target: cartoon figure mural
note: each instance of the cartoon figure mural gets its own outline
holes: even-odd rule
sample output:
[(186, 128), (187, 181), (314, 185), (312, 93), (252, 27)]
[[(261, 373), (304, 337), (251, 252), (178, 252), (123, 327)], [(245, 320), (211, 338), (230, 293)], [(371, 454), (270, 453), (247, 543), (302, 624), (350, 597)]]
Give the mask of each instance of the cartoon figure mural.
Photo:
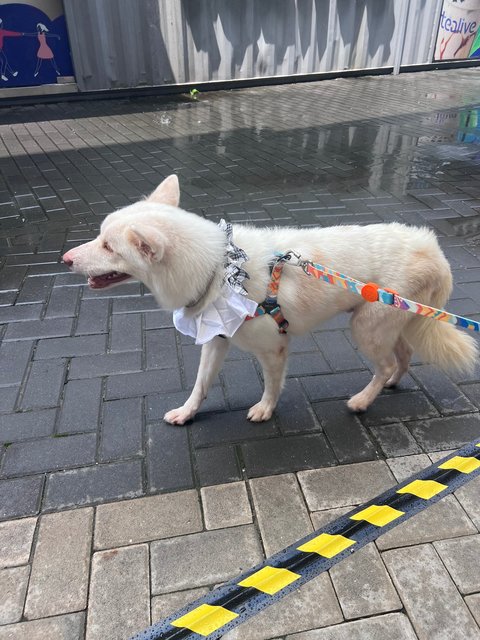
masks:
[(29, 86), (56, 82), (59, 76), (73, 76), (73, 72), (62, 0), (18, 0), (13, 3), (0, 0), (0, 87)]
[(48, 28), (42, 23), (37, 23), (38, 39), (40, 46), (37, 52), (37, 65), (34, 73), (34, 77), (37, 77), (41, 67), (43, 60), (49, 60), (58, 76), (61, 74), (56, 63), (52, 49), (48, 45), (46, 40), (47, 36), (54, 37), (60, 39), (60, 36), (56, 34), (50, 34)]
[(3, 47), (4, 43), (4, 39), (7, 37), (16, 37), (21, 36), (24, 34), (16, 31), (6, 30), (3, 25), (3, 21), (0, 17), (0, 76), (3, 81), (8, 81), (7, 73), (9, 73), (12, 77), (16, 77), (18, 75), (18, 71), (14, 71), (8, 63), (8, 59)]

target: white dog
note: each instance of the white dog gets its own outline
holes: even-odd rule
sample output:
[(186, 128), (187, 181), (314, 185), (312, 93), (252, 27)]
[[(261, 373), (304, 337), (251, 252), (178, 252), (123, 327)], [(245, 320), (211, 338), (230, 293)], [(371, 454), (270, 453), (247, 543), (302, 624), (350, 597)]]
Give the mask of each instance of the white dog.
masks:
[(183, 406), (168, 412), (164, 418), (169, 423), (181, 425), (194, 417), (221, 367), (230, 343), (254, 354), (263, 366), (264, 392), (259, 402), (249, 409), (248, 418), (256, 423), (270, 418), (280, 395), (286, 372), (289, 336), (303, 334), (340, 312), (352, 311), (351, 330), (358, 347), (374, 364), (376, 374), (367, 386), (347, 402), (352, 411), (364, 411), (385, 386), (394, 386), (407, 371), (413, 348), (425, 359), (444, 369), (470, 370), (478, 358), (475, 339), (449, 324), (433, 321), (378, 303), (368, 303), (360, 296), (305, 275), (298, 266), (286, 263), (279, 283), (278, 300), (284, 318), (288, 320), (288, 333), (282, 333), (275, 319), (268, 314), (244, 321), (265, 298), (275, 256), (293, 250), (304, 258), (330, 267), (364, 282), (374, 282), (397, 291), (404, 297), (440, 308), (445, 306), (452, 288), (450, 266), (430, 230), (408, 227), (397, 223), (366, 226), (340, 226), (328, 228), (258, 228), (242, 225), (233, 226), (233, 237), (228, 238), (225, 228), (179, 208), (179, 189), (177, 177), (173, 175), (163, 181), (147, 199), (110, 214), (102, 224), (99, 237), (69, 251), (62, 258), (72, 270), (89, 276), (89, 285), (95, 289), (109, 287), (129, 279), (139, 280), (149, 288), (162, 308), (174, 310), (176, 327), (204, 342), (196, 383), (190, 396)]

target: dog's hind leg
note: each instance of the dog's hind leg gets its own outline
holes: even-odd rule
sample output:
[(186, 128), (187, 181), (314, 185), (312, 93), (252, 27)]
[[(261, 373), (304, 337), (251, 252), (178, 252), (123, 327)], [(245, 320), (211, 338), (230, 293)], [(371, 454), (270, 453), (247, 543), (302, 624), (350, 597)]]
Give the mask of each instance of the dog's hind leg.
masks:
[(199, 367), (195, 384), (191, 394), (183, 406), (168, 412), (164, 415), (164, 420), (170, 424), (181, 425), (195, 416), (202, 402), (206, 397), (209, 389), (215, 377), (221, 368), (229, 348), (229, 340), (216, 336), (213, 340), (203, 345)]
[(400, 369), (400, 365), (397, 361), (395, 350), (400, 338), (401, 332), (409, 319), (403, 314), (395, 309), (364, 304), (354, 312), (351, 323), (353, 337), (363, 354), (373, 362), (375, 369), (374, 375), (370, 383), (360, 392), (352, 397), (347, 404), (350, 409), (356, 412), (365, 411), (378, 395), (386, 384)]
[(402, 377), (408, 370), (413, 350), (411, 346), (403, 336), (400, 336), (394, 348), (394, 352), (397, 363), (397, 368), (389, 380), (388, 379), (385, 385), (387, 387), (392, 387), (396, 386)]
[(288, 356), (288, 341), (283, 339), (279, 336), (277, 346), (267, 351), (253, 351), (259, 361), (262, 367), (264, 379), (264, 391), (261, 400), (248, 411), (247, 418), (253, 422), (259, 422), (268, 420), (271, 417), (276, 405), (284, 383)]

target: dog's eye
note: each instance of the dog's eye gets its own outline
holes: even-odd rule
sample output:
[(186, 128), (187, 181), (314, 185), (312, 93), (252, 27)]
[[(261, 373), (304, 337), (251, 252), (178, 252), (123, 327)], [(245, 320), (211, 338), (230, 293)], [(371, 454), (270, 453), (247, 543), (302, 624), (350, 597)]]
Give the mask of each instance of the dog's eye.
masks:
[(107, 251), (111, 253), (113, 252), (112, 247), (111, 249), (110, 245), (106, 242), (103, 243), (103, 248)]

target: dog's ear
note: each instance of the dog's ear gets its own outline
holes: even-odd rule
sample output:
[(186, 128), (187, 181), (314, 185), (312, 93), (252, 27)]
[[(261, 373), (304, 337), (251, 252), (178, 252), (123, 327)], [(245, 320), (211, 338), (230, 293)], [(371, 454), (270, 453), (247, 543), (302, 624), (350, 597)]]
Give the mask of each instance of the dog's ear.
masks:
[(165, 204), (178, 207), (180, 198), (180, 194), (178, 178), (174, 173), (160, 183), (160, 185), (147, 197), (147, 201), (161, 204)]
[(167, 243), (166, 236), (156, 229), (143, 225), (131, 225), (126, 232), (127, 240), (146, 258), (151, 261), (161, 261), (164, 254)]

